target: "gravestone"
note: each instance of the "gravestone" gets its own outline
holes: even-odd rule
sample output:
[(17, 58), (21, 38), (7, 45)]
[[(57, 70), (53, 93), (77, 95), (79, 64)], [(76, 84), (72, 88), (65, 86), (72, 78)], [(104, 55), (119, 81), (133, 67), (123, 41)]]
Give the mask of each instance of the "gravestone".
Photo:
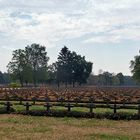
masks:
[(110, 100), (109, 98), (105, 97), (103, 97), (103, 101), (105, 101), (107, 106), (109, 106)]
[(76, 105), (79, 105), (77, 104), (81, 101), (81, 97), (76, 97), (75, 100)]
[(37, 99), (38, 98), (34, 97), (32, 98), (33, 104), (34, 106), (35, 104), (35, 103)]
[(63, 102), (66, 100), (64, 98), (60, 96), (58, 99), (58, 102), (62, 103), (60, 104), (63, 105)]
[(90, 104), (89, 102), (88, 107), (90, 110), (89, 111), (92, 115), (93, 113), (93, 109), (97, 107), (95, 106), (94, 101), (95, 101), (93, 97), (90, 97), (89, 100)]
[(73, 105), (69, 102), (64, 106), (69, 109), (66, 111), (70, 112), (71, 111), (71, 107), (72, 108), (75, 106)]
[(116, 99), (115, 97), (115, 101), (113, 105), (109, 107), (112, 109), (113, 109), (113, 113), (116, 114), (117, 113), (117, 109), (121, 109), (120, 106), (117, 106)]
[(19, 104), (22, 105), (23, 98), (21, 97), (19, 97)]
[(32, 106), (29, 102), (27, 102), (23, 105), (26, 107), (26, 113), (30, 112), (29, 111), (29, 107)]
[(12, 104), (8, 101), (3, 105), (6, 107), (6, 111), (9, 112), (11, 108)]
[(50, 110), (50, 108), (53, 106), (48, 102), (43, 106), (46, 107), (48, 113)]
[(140, 98), (138, 101), (138, 116), (140, 116)]

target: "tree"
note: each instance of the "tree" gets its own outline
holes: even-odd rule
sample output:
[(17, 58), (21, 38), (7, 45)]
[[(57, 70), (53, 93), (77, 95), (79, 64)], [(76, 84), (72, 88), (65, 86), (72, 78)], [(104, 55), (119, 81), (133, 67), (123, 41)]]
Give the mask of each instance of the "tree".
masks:
[(131, 71), (133, 75), (133, 77), (139, 84), (140, 82), (140, 56), (138, 55), (134, 57), (134, 60), (131, 60), (130, 64), (131, 62), (130, 67)]
[(47, 63), (49, 59), (49, 57), (47, 55), (46, 48), (43, 46), (38, 45), (40, 44), (33, 44), (30, 46), (26, 46), (24, 50), (20, 49), (13, 51), (13, 55), (12, 59), (9, 63), (7, 67), (8, 67), (8, 71), (15, 80), (19, 79), (20, 82), (23, 87), (23, 83), (29, 84), (27, 83), (32, 82), (34, 82), (35, 87), (37, 81), (43, 83), (41, 82), (45, 82), (47, 77), (46, 78), (47, 72)]
[(69, 84), (73, 84), (74, 87), (75, 83), (75, 82), (79, 83), (80, 86), (82, 83), (86, 83), (87, 79), (89, 76), (92, 70), (92, 63), (86, 61), (84, 56), (79, 55), (75, 52), (71, 52), (65, 45), (61, 50), (58, 57), (58, 61), (56, 62), (57, 74), (57, 81), (60, 82), (65, 83), (66, 87), (68, 83)]
[(27, 63), (25, 65), (22, 73), (23, 77), (23, 82), (26, 83), (26, 87), (28, 83), (32, 83), (33, 81), (33, 71), (29, 63), (25, 62)]
[(124, 85), (124, 77), (122, 73), (119, 73), (115, 76), (117, 77), (119, 81), (119, 85)]
[(25, 62), (26, 58), (25, 55), (25, 51), (21, 49), (20, 49), (13, 51), (13, 55), (12, 53), (13, 56), (11, 61), (9, 62), (7, 68), (8, 66), (8, 72), (12, 75), (13, 79), (19, 79), (21, 85), (23, 86), (23, 74), (24, 68), (26, 64), (26, 60)]
[(104, 85), (109, 86), (113, 85), (113, 74), (108, 72), (104, 72), (101, 74), (99, 74), (99, 79), (98, 83), (101, 85)]
[(6, 84), (11, 83), (12, 80), (9, 73), (5, 73), (4, 71), (3, 75), (5, 83)]
[(53, 81), (54, 83), (57, 82), (57, 74), (56, 63), (54, 63), (48, 66), (47, 75), (47, 81), (50, 85)]
[(75, 54), (73, 60), (74, 60), (73, 63), (73, 74), (74, 72), (73, 76), (74, 75), (73, 77), (75, 82), (78, 82), (80, 86), (82, 83), (86, 83), (87, 81), (87, 79), (92, 71), (92, 64), (91, 62), (87, 62), (85, 59), (85, 57), (80, 56), (82, 55), (77, 55), (74, 51), (73, 54)]
[(0, 70), (0, 84), (4, 84), (5, 82), (4, 76), (2, 72)]
[(58, 61), (56, 62), (57, 66), (57, 75), (58, 83), (60, 81), (65, 83), (66, 87), (68, 83), (68, 82), (70, 79), (70, 77), (71, 69), (69, 69), (70, 65), (69, 66), (70, 57), (71, 53), (70, 52), (66, 46), (64, 46), (61, 50), (58, 57)]
[(44, 79), (41, 79), (42, 82), (42, 80), (44, 81), (46, 77), (45, 75), (44, 77), (44, 73), (47, 72), (47, 64), (49, 60), (49, 57), (47, 55), (46, 49), (45, 47), (38, 44), (32, 44), (31, 46), (27, 46), (25, 49), (27, 61), (28, 65), (29, 63), (33, 71), (33, 78), (34, 86), (36, 86), (37, 80), (40, 80), (38, 76), (37, 78), (38, 73), (40, 74), (38, 75)]

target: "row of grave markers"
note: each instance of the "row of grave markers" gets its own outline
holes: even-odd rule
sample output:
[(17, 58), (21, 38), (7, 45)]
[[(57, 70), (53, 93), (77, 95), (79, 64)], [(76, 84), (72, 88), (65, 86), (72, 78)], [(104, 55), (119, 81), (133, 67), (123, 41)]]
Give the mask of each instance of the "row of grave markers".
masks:
[[(89, 108), (89, 113), (93, 114), (93, 112), (94, 114), (93, 109), (96, 109), (96, 106), (92, 100), (91, 102), (87, 104), (87, 108)], [(107, 106), (111, 109), (113, 109), (113, 113), (116, 114), (118, 109), (121, 109), (120, 105), (119, 107), (115, 102), (113, 105), (109, 106)], [(8, 101), (4, 103), (4, 105), (6, 109), (7, 112), (10, 112), (11, 106), (13, 106), (13, 104), (9, 101)], [(25, 107), (26, 114), (27, 113), (28, 113), (31, 106), (35, 105), (33, 104), (32, 104), (27, 101), (26, 103), (20, 105), (26, 106)], [(73, 104), (69, 102), (65, 104), (64, 107), (67, 108), (68, 113), (69, 112), (71, 112), (71, 110), (73, 107), (77, 107), (73, 105)], [(46, 106), (46, 111), (49, 112), (53, 106), (50, 102), (46, 102), (44, 105), (45, 108)], [(138, 104), (138, 109), (137, 107), (139, 117), (140, 115), (140, 104)]]

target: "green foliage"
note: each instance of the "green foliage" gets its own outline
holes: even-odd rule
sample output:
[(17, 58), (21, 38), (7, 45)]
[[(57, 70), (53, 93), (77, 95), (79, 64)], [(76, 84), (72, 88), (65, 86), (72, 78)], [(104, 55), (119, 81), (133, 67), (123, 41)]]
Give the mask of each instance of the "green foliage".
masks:
[[(91, 74), (88, 79), (88, 84), (93, 85), (109, 86), (121, 86), (125, 84), (125, 79), (128, 78), (122, 75), (124, 74), (120, 73), (116, 74), (108, 72), (105, 72), (101, 71), (103, 72), (98, 75), (95, 75)], [(128, 80), (129, 82), (129, 79)]]
[(122, 73), (119, 73), (115, 76), (117, 77), (119, 81), (119, 85), (124, 85), (124, 77)]
[(17, 83), (10, 83), (9, 86), (10, 87), (12, 88), (21, 87), (21, 84)]
[(0, 84), (4, 84), (5, 82), (4, 76), (3, 75), (1, 71), (0, 72)]
[(28, 46), (23, 50), (20, 49), (13, 51), (13, 55), (12, 59), (9, 63), (7, 67), (8, 67), (8, 71), (10, 74), (12, 78), (12, 79), (16, 81), (17, 79), (19, 80), (21, 85), (23, 86), (23, 83), (27, 83), (26, 84), (34, 82), (34, 84), (35, 86), (37, 82), (45, 82), (46, 78), (47, 68), (47, 63), (49, 59), (49, 57), (47, 57), (47, 53), (45, 47), (38, 44), (33, 44), (30, 46)]
[(8, 67), (8, 71), (14, 81), (20, 81), (20, 84), (23, 86), (24, 83), (29, 84), (27, 83), (32, 83), (36, 86), (37, 83), (44, 83), (49, 82), (47, 83), (57, 82), (59, 85), (60, 81), (62, 83), (69, 84), (73, 84), (73, 86), (77, 83), (80, 85), (87, 82), (87, 78), (88, 78), (92, 70), (92, 63), (86, 61), (84, 56), (79, 55), (75, 52), (71, 52), (66, 46), (63, 47), (59, 54), (57, 62), (52, 64), (53, 65), (48, 66), (49, 57), (47, 55), (46, 49), (45, 47), (38, 44), (32, 44), (29, 46), (25, 47), (25, 49), (20, 49), (13, 51), (13, 56), (7, 67)]
[(23, 76), (24, 67), (26, 66), (26, 58), (25, 51), (20, 49), (18, 50), (13, 51), (13, 55), (12, 59), (9, 63), (7, 67), (8, 67), (8, 72), (12, 75), (13, 79), (19, 79), (19, 80), (22, 86), (23, 84), (23, 78), (24, 74)]
[(133, 78), (139, 83), (140, 83), (140, 55), (138, 55), (133, 58), (135, 59), (130, 62), (132, 64), (130, 66), (132, 74), (133, 74)]
[(57, 71), (56, 66), (57, 68), (56, 63), (54, 63), (48, 67), (47, 76), (47, 81), (50, 85), (52, 82), (56, 82), (57, 76)]
[(81, 57), (83, 56), (77, 54), (76, 52), (72, 52), (65, 46), (64, 46), (59, 54), (58, 59), (57, 63), (56, 61), (57, 77), (57, 81), (65, 83), (66, 85), (68, 84), (72, 84), (72, 82), (74, 87), (75, 82), (79, 83), (81, 85), (82, 83), (86, 83), (87, 79), (89, 76), (92, 70), (92, 64), (91, 62), (87, 62), (85, 59), (85, 57)]
[(32, 67), (33, 73), (33, 80), (35, 87), (38, 80), (39, 83), (39, 81), (41, 82), (45, 82), (47, 69), (47, 64), (49, 60), (49, 56), (48, 58), (45, 46), (42, 46), (38, 44), (32, 44), (31, 46), (27, 46), (25, 49), (27, 61), (30, 65), (31, 69)]

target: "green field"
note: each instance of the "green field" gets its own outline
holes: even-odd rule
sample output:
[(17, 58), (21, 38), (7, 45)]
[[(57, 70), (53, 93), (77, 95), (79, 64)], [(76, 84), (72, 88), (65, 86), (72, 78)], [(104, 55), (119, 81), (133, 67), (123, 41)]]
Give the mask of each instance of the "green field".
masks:
[(35, 140), (33, 139), (40, 140), (95, 140), (135, 140), (135, 139), (139, 140), (140, 136), (140, 122), (138, 121), (115, 121), (111, 120), (83, 119), (70, 118), (64, 117), (65, 118), (44, 117), (23, 116), (21, 115), (9, 115), (3, 114), (5, 115), (0, 115), (0, 139), (3, 140), (20, 140), (18, 139), (25, 140)]

